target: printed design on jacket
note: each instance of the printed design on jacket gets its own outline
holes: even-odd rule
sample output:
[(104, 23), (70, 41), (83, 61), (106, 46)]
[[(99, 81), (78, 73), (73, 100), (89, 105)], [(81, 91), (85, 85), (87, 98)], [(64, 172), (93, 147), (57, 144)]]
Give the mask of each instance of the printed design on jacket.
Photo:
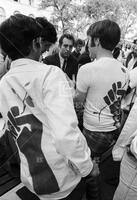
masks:
[[(34, 106), (32, 99), (26, 93), (24, 99), (22, 100), (23, 106), (23, 111), (19, 111), (19, 107), (15, 106), (11, 107), (11, 108), (7, 114), (8, 118), (8, 123), (7, 121), (8, 129), (9, 133), (13, 135), (17, 142), (19, 149), (24, 155), (28, 163), (29, 171), (32, 178), (33, 186), (35, 192), (39, 195), (50, 194), (59, 191), (59, 187), (55, 176), (47, 162), (47, 161), (42, 151), (41, 147), (41, 143), (43, 131), (43, 126), (40, 120), (33, 115), (34, 114), (28, 114), (26, 116), (24, 112), (27, 106), (35, 107)], [(18, 96), (19, 99), (21, 100), (20, 96), (18, 95), (16, 91), (12, 88), (13, 93)]]
[[(22, 114), (24, 113), (26, 106), (26, 104), (31, 107), (34, 107), (34, 104), (32, 99), (27, 93), (26, 91), (24, 98), (23, 97), (23, 102), (22, 100), (15, 90), (16, 89), (12, 88), (11, 89), (14, 94), (16, 94), (17, 97), (22, 101), (23, 105), (23, 109)], [(29, 82), (25, 84), (24, 87), (28, 86), (29, 84)]]

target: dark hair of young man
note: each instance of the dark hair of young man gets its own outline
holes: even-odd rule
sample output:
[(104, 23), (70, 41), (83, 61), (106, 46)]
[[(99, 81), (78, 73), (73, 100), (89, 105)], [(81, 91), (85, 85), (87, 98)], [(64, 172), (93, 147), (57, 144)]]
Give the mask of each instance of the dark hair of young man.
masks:
[(64, 34), (60, 37), (59, 42), (59, 46), (61, 46), (63, 42), (63, 39), (66, 38), (69, 40), (73, 41), (73, 47), (75, 43), (75, 40), (73, 36), (74, 35), (68, 34)]
[(75, 42), (75, 47), (78, 45), (84, 46), (84, 41), (80, 39), (77, 39)]
[(133, 44), (137, 44), (137, 39), (134, 39), (133, 42)]
[(1, 47), (6, 54), (13, 60), (21, 58), (28, 56), (31, 50), (32, 41), (37, 38), (40, 37), (41, 31), (41, 27), (36, 21), (36, 20), (30, 17), (21, 14), (17, 14), (10, 17), (6, 20), (0, 25), (0, 41)]
[(52, 24), (44, 17), (37, 17), (36, 20), (43, 28), (42, 27), (41, 37), (47, 41), (53, 43), (53, 44), (56, 43), (57, 39), (57, 33), (55, 28), (53, 24)]
[(120, 37), (121, 33), (119, 25), (113, 21), (109, 20), (104, 20), (96, 22), (90, 26), (87, 32), (87, 35), (91, 37), (92, 41), (93, 44), (90, 44), (94, 46), (95, 45), (94, 42), (94, 38), (99, 38), (100, 43), (102, 47), (103, 48), (107, 50), (108, 50), (112, 51), (116, 46), (120, 40)]

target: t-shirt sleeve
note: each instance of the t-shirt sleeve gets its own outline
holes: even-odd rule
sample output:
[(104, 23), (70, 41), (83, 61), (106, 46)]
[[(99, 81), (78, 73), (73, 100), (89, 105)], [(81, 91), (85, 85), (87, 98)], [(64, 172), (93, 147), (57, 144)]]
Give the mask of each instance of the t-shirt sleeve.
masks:
[(91, 81), (91, 74), (88, 69), (87, 65), (84, 65), (79, 69), (77, 77), (77, 81), (76, 85), (78, 90), (84, 93), (86, 93), (90, 85)]

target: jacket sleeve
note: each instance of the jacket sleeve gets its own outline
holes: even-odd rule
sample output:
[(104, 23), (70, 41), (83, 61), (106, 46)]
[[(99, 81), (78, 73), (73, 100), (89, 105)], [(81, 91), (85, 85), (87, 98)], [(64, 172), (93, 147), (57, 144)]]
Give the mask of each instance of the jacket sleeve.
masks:
[(137, 117), (137, 98), (136, 98), (133, 106), (126, 121), (124, 126), (116, 143), (114, 147), (112, 152), (113, 156), (113, 159), (116, 160), (121, 160), (123, 156), (126, 146), (130, 144), (132, 140), (135, 136), (135, 134), (137, 130), (137, 125), (136, 121)]
[(48, 123), (51, 130), (52, 137), (54, 138), (56, 150), (57, 152), (65, 157), (68, 162), (68, 164), (72, 165), (81, 175), (83, 177), (87, 176), (91, 171), (93, 167), (93, 164), (90, 157), (90, 150), (87, 145), (86, 139), (80, 131), (78, 127), (78, 123), (75, 111), (74, 109), (72, 95), (71, 90), (64, 74), (60, 69), (55, 67), (56, 68), (53, 68), (43, 85), (44, 102), (45, 108), (47, 115)]

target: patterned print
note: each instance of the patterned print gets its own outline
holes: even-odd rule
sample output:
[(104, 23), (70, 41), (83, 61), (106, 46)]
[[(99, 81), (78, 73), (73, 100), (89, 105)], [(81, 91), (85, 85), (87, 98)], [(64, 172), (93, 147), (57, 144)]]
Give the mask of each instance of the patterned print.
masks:
[(8, 123), (7, 121), (8, 129), (8, 130), (17, 141), (17, 146), (18, 144), (19, 149), (24, 155), (27, 161), (29, 167), (29, 171), (32, 178), (33, 186), (35, 192), (39, 195), (55, 193), (55, 192), (59, 191), (59, 187), (55, 176), (52, 170), (48, 164), (46, 159), (41, 148), (41, 143), (43, 131), (43, 125), (40, 120), (36, 118), (33, 114), (29, 114), (25, 115), (25, 109), (29, 106), (34, 108), (34, 104), (32, 99), (26, 92), (23, 101), (20, 97), (15, 90), (15, 89), (12, 88), (13, 93), (20, 99), (23, 105), (23, 110), (21, 113), (18, 107), (16, 106), (11, 107), (7, 114), (8, 118)]

